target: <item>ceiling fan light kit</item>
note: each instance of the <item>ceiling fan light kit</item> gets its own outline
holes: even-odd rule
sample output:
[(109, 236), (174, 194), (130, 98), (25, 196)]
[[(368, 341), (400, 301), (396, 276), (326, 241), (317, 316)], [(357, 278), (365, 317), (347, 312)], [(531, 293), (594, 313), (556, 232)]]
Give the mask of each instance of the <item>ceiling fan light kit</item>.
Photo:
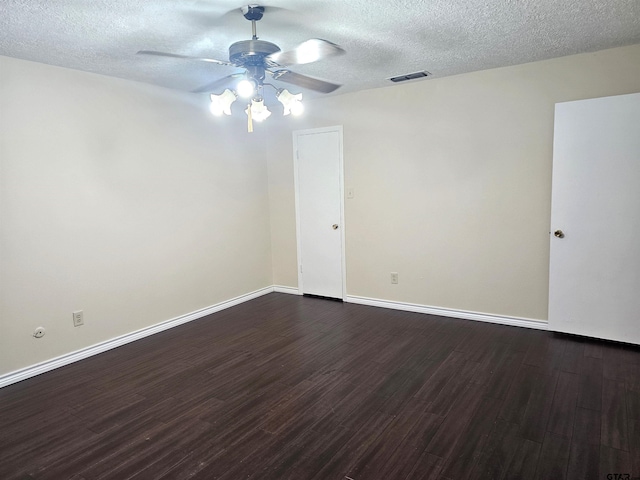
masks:
[[(331, 93), (342, 85), (296, 73), (283, 67), (309, 63), (346, 53), (341, 47), (334, 43), (320, 39), (311, 39), (302, 43), (292, 50), (283, 52), (276, 44), (258, 39), (255, 25), (264, 15), (265, 7), (257, 5), (248, 5), (241, 8), (243, 16), (252, 23), (252, 40), (238, 41), (229, 46), (229, 62), (207, 58), (144, 50), (137, 52), (142, 54), (194, 60), (227, 66), (233, 66), (244, 69), (244, 73), (234, 73), (195, 90), (194, 93), (210, 93), (210, 113), (217, 116), (231, 115), (231, 104), (239, 97), (246, 98), (249, 102), (245, 111), (248, 117), (248, 131), (253, 132), (253, 120), (262, 121), (272, 115), (264, 103), (263, 90), (266, 85), (276, 90), (276, 97), (283, 106), (283, 114), (297, 116), (303, 112), (302, 93), (293, 94), (287, 90), (265, 82), (267, 75), (276, 81), (287, 83), (322, 93)], [(243, 78), (235, 85), (235, 90), (227, 88), (220, 94), (211, 93), (237, 78)]]

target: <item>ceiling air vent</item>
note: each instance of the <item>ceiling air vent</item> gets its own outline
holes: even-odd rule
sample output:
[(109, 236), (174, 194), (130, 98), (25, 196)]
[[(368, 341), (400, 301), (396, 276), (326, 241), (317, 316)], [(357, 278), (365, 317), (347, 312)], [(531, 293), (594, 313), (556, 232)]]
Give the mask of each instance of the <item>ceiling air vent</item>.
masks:
[(389, 78), (389, 80), (396, 83), (411, 80), (427, 77), (433, 75), (429, 72), (425, 71), (419, 71), (421, 72), (417, 72), (399, 76)]

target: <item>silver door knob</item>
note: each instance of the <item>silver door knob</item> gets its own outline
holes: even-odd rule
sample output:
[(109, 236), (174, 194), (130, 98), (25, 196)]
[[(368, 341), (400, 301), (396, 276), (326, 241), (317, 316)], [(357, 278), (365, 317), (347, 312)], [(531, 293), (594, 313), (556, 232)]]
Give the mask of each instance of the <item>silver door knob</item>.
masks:
[(564, 238), (565, 236), (565, 235), (562, 230), (557, 230), (554, 232), (554, 236), (558, 238)]
[(333, 224), (332, 227), (335, 231), (336, 230), (339, 228), (338, 224)]

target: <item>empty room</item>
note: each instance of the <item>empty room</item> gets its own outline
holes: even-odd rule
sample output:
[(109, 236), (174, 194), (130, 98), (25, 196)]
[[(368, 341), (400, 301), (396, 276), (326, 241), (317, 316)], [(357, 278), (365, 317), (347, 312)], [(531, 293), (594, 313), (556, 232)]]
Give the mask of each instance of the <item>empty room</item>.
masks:
[(389, 480), (533, 479), (640, 480), (640, 33), (640, 3), (636, 0), (537, 0), (401, 1), (276, 0), (251, 5), (225, 0), (0, 1), (0, 480), (54, 479)]

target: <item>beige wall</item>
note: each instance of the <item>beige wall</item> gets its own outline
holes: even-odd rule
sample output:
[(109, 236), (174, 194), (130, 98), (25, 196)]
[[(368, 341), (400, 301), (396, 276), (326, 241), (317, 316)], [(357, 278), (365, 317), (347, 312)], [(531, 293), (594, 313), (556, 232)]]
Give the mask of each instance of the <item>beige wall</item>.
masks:
[[(271, 122), (268, 154), (274, 284), (297, 286), (296, 244), (291, 132), (296, 129), (344, 125), (345, 186), (355, 188), (355, 198), (346, 200), (347, 293), (351, 295), (508, 316), (547, 320), (550, 208), (554, 103), (640, 91), (640, 45), (408, 84), (309, 101), (306, 120), (298, 123), (288, 118)], [(391, 272), (399, 272), (399, 285), (390, 285)]]
[[(253, 135), (246, 135), (243, 115), (214, 120), (206, 111), (206, 101), (197, 96), (101, 76), (0, 57), (0, 375), (119, 336), (273, 284), (296, 287), (297, 279), (291, 132), (296, 129), (344, 125), (345, 185), (355, 188), (355, 198), (346, 200), (347, 292), (353, 295), (518, 317), (546, 319), (553, 112), (555, 102), (640, 91), (640, 45), (618, 49), (309, 101), (307, 119), (273, 117)], [(84, 310), (85, 326), (74, 329), (70, 316), (73, 310)], [(45, 326), (48, 334), (38, 341), (31, 336), (35, 326)], [(391, 286), (388, 273), (398, 271), (401, 283)]]
[[(215, 119), (207, 112), (206, 99), (137, 83), (2, 57), (0, 61), (0, 375), (272, 285), (266, 159), (262, 134), (247, 135), (243, 117)], [(84, 310), (85, 326), (73, 328), (71, 314), (75, 310)], [(45, 338), (35, 340), (31, 334), (38, 325), (47, 328)]]

